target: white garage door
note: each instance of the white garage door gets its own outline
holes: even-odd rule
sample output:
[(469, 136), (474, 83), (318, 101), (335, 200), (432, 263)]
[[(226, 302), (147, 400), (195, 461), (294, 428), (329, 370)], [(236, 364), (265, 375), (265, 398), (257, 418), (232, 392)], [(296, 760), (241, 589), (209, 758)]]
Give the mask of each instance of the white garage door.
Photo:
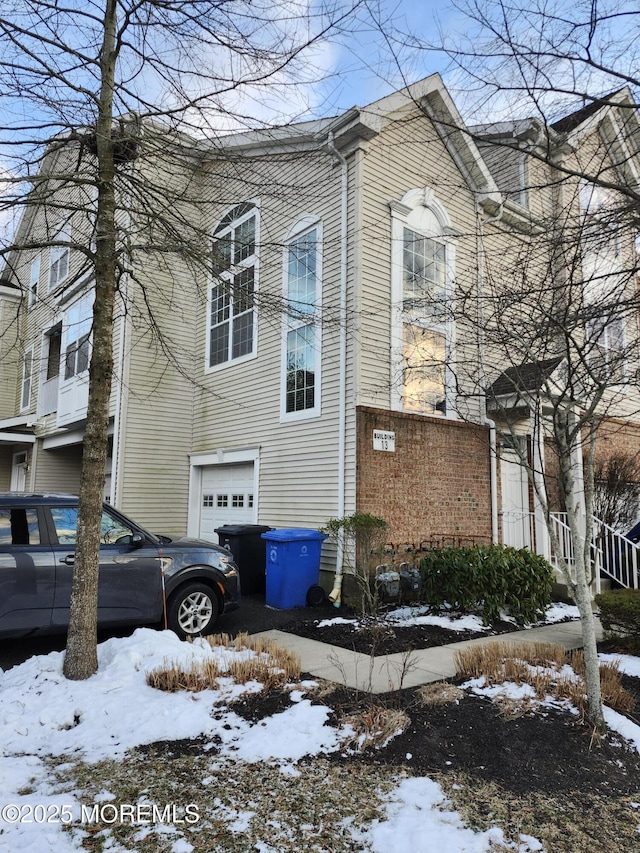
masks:
[(214, 529), (226, 524), (255, 523), (254, 480), (254, 466), (251, 462), (239, 464), (206, 466), (202, 467), (202, 484), (200, 506), (200, 521), (199, 536), (204, 539), (218, 543), (218, 537)]

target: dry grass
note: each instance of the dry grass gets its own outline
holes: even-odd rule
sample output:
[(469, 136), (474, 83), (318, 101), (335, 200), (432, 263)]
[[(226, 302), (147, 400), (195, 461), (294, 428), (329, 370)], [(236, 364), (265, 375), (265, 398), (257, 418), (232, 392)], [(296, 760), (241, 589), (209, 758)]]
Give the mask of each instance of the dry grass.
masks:
[(427, 707), (435, 707), (460, 701), (465, 696), (464, 691), (458, 687), (447, 682), (434, 682), (421, 687), (416, 691), (420, 704)]
[(154, 688), (170, 692), (181, 690), (197, 692), (207, 689), (217, 689), (219, 677), (232, 677), (238, 684), (253, 681), (261, 682), (267, 691), (300, 680), (301, 664), (298, 655), (280, 647), (273, 640), (241, 634), (234, 639), (224, 633), (205, 638), (212, 649), (227, 649), (237, 653), (248, 652), (252, 654), (239, 656), (233, 655), (227, 661), (223, 658), (195, 661), (187, 666), (165, 659), (163, 665), (147, 673), (146, 682)]
[(631, 804), (633, 798), (613, 794), (604, 790), (583, 790), (555, 792), (535, 790), (519, 793), (506, 789), (496, 782), (461, 772), (432, 775), (442, 786), (467, 825), (477, 830), (485, 830), (497, 825), (503, 829), (512, 846), (491, 846), (492, 853), (527, 849), (517, 842), (521, 833), (534, 836), (548, 853), (612, 853), (635, 853), (638, 849), (638, 814)]
[[(586, 717), (586, 697), (584, 657), (582, 651), (566, 652), (562, 646), (553, 644), (527, 644), (511, 645), (503, 643), (493, 643), (476, 646), (456, 652), (455, 662), (458, 675), (464, 678), (484, 678), (489, 685), (496, 685), (506, 681), (520, 685), (527, 684), (533, 688), (536, 699), (543, 699), (548, 695), (560, 700), (566, 700), (576, 707), (582, 716)], [(615, 663), (600, 664), (601, 689), (604, 703), (618, 712), (629, 714), (633, 709), (634, 699), (622, 686), (620, 674)], [(525, 712), (531, 703), (527, 700), (518, 701), (503, 699), (501, 704), (505, 713), (512, 716)]]
[(221, 673), (218, 664), (215, 660), (193, 663), (189, 668), (184, 668), (176, 662), (165, 659), (163, 665), (147, 673), (146, 678), (147, 684), (154, 688), (168, 692), (174, 692), (182, 690), (197, 692), (207, 689), (214, 689), (219, 685), (217, 680)]
[(382, 747), (393, 737), (403, 732), (410, 723), (410, 719), (405, 711), (373, 705), (356, 714), (342, 718), (341, 723), (351, 726), (352, 732), (342, 740), (341, 745), (342, 749), (350, 749), (360, 752), (372, 747)]

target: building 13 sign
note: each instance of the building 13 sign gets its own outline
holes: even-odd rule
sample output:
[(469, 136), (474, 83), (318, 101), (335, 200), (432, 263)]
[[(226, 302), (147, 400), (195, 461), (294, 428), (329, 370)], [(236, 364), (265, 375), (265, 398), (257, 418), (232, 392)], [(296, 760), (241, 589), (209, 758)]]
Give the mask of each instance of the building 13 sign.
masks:
[(380, 451), (395, 452), (395, 432), (380, 430), (373, 430), (373, 449)]

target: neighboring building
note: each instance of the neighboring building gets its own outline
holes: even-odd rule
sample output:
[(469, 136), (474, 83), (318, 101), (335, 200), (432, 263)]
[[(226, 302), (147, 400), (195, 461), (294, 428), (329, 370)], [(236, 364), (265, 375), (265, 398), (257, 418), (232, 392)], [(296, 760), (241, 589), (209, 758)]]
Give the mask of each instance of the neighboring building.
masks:
[[(544, 132), (575, 156), (564, 129), (543, 129), (532, 122), (486, 127), (469, 135), (439, 76), (435, 75), (406, 90), (334, 118), (223, 138), (209, 148), (201, 144), (196, 170), (201, 201), (194, 213), (211, 237), (211, 273), (208, 278), (182, 259), (129, 247), (114, 323), (115, 380), (112, 395), (106, 498), (151, 530), (215, 539), (215, 528), (225, 523), (253, 523), (311, 528), (357, 510), (386, 517), (394, 544), (505, 541), (533, 547), (530, 522), (536, 503), (506, 439), (498, 459), (491, 449), (495, 435), (484, 395), (509, 365), (484, 356), (479, 334), (451, 310), (460, 293), (481, 293), (489, 273), (513, 274), (513, 254), (542, 230), (562, 203), (534, 150)], [(78, 486), (86, 412), (91, 335), (92, 280), (79, 247), (92, 239), (69, 191), (67, 214), (60, 217), (52, 205), (33, 205), (24, 216), (19, 240), (30, 247), (14, 258), (0, 286), (0, 488), (75, 491)], [(584, 117), (591, 129), (609, 121), (614, 107)], [(38, 249), (39, 235), (59, 235), (59, 245)], [(495, 144), (518, 136), (522, 151)], [(550, 264), (548, 241), (534, 263)], [(527, 442), (528, 413), (518, 428)], [(332, 568), (332, 554), (326, 549), (323, 567)], [(135, 210), (126, 226), (136, 232)], [(613, 330), (604, 345), (616, 347)]]

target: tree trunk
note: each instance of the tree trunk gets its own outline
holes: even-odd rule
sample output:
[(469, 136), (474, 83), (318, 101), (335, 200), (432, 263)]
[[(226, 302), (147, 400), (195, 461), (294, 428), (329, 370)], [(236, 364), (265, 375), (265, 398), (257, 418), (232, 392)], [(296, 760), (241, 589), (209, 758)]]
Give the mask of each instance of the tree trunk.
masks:
[[(575, 493), (575, 482), (572, 468), (571, 441), (562, 441), (563, 446), (559, 447), (562, 479), (565, 487), (567, 518), (573, 544), (575, 579), (573, 590), (576, 604), (580, 613), (585, 665), (585, 676), (588, 714), (590, 723), (599, 730), (604, 731), (606, 727), (603, 713), (597, 645), (590, 586), (588, 580), (590, 553), (590, 539), (591, 523), (587, 524), (586, 537), (583, 537), (578, 525), (578, 497)], [(577, 434), (575, 425), (570, 434)], [(567, 415), (569, 427), (571, 415)]]
[(89, 392), (80, 486), (77, 540), (70, 608), (70, 618), (63, 672), (67, 678), (77, 680), (88, 678), (97, 671), (97, 611), (101, 517), (108, 443), (108, 411), (113, 371), (112, 332), (116, 277), (116, 249), (114, 163), (112, 135), (114, 77), (115, 71), (116, 0), (107, 0), (104, 18), (104, 35), (100, 59), (101, 87), (96, 128), (98, 187), (95, 271), (95, 300), (93, 310), (93, 344), (89, 375)]

